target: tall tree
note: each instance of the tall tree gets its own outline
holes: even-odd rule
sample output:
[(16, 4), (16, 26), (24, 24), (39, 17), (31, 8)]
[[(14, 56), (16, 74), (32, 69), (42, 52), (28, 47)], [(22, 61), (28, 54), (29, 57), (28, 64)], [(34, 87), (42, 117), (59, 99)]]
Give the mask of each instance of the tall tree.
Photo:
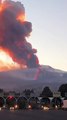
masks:
[(43, 90), (41, 94), (39, 95), (42, 97), (52, 97), (53, 95), (53, 94), (49, 87), (47, 85)]
[(62, 92), (61, 93), (61, 96), (64, 97), (65, 97), (65, 93), (67, 93), (67, 84), (63, 84), (59, 87), (58, 91)]
[(26, 89), (22, 92), (24, 93), (26, 98), (30, 98), (30, 96), (33, 92), (34, 95), (34, 90), (32, 89), (33, 90), (27, 89)]

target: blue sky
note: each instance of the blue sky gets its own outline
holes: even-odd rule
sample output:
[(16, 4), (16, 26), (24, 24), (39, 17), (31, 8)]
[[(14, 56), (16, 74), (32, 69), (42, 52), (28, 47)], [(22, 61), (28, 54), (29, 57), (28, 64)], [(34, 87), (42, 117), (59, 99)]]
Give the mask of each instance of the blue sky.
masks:
[(26, 17), (28, 21), (32, 22), (32, 26), (33, 30), (30, 37), (29, 36), (28, 40), (32, 45), (35, 48), (37, 48), (37, 55), (39, 58), (40, 64), (49, 65), (56, 68), (64, 70), (67, 70), (67, 0), (18, 0), (21, 1), (23, 3), (26, 11)]

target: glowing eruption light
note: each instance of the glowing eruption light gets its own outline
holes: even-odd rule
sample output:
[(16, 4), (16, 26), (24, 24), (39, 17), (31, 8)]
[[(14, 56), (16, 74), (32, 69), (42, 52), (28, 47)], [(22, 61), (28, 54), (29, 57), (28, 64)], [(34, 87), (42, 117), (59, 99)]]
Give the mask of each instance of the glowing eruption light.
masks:
[(10, 70), (13, 69), (20, 68), (20, 65), (14, 62), (7, 52), (6, 52), (1, 49), (0, 50), (0, 71)]
[(7, 53), (2, 50), (0, 50), (0, 61), (1, 61), (7, 64), (8, 62), (8, 64), (14, 62), (12, 60)]
[[(33, 49), (32, 46), (26, 39), (26, 37), (28, 37), (32, 31), (32, 26), (31, 22), (26, 21), (25, 18), (25, 9), (23, 5), (23, 4), (20, 3), (22, 2), (17, 2), (6, 0), (8, 1), (6, 1), (1, 2), (0, 0), (0, 49), (1, 47), (0, 52), (0, 62), (1, 60), (0, 65), (2, 61), (4, 64), (8, 64), (12, 65), (13, 64), (14, 66), (14, 63), (18, 64), (20, 66), (25, 66), (31, 68), (40, 66), (39, 65), (39, 61), (37, 56), (36, 55), (37, 51), (34, 47)], [(8, 51), (8, 55), (7, 53), (6, 51)]]
[(21, 22), (23, 22), (25, 19), (25, 15), (20, 14), (19, 16), (18, 14), (17, 20)]

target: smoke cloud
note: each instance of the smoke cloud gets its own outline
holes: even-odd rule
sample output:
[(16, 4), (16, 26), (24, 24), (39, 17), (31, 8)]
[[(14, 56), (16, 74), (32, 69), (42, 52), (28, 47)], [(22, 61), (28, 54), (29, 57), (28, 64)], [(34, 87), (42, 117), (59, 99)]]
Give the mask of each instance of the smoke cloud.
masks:
[(10, 56), (12, 57), (13, 61), (14, 61), (22, 65), (22, 64), (27, 66), (28, 67), (37, 67), (39, 64), (38, 57), (36, 55), (37, 50), (31, 47), (33, 46), (26, 40), (26, 37), (28, 37), (32, 31), (32, 26), (31, 22), (25, 21), (25, 9), (23, 5), (24, 4), (19, 3), (21, 2), (8, 1), (4, 1), (4, 2), (0, 4), (0, 47), (5, 50), (7, 50)]

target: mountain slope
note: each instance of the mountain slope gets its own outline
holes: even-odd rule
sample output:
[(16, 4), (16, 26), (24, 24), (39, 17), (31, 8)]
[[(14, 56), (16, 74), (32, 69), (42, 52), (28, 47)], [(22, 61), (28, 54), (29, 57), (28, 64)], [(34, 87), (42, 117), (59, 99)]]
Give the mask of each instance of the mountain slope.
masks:
[(41, 89), (45, 86), (46, 86), (46, 85), (51, 87), (53, 89), (58, 89), (58, 86), (64, 83), (67, 83), (67, 72), (66, 72), (59, 70), (59, 72), (53, 68), (49, 66), (50, 67), (44, 66), (39, 67), (41, 68), (35, 69), (37, 68), (30, 69), (26, 69), (22, 70), (22, 69), (7, 71), (8, 72), (0, 72), (0, 88), (9, 89), (14, 90), (12, 89), (16, 90), (14, 89), (18, 90), (16, 89), (22, 90), (26, 88), (31, 88), (32, 90), (32, 88), (40, 90)]

